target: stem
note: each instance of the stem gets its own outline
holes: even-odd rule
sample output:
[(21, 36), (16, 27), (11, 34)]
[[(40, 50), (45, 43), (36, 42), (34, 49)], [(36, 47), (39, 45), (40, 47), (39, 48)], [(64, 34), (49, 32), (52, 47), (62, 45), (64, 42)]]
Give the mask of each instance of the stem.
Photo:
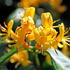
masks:
[(41, 70), (40, 66), (40, 62), (38, 56), (38, 54), (35, 54), (35, 58), (38, 70)]
[(41, 66), (40, 65), (39, 59), (37, 54), (35, 55), (36, 59), (36, 62), (37, 66)]
[(13, 48), (12, 50), (7, 53), (3, 56), (0, 57), (0, 64), (4, 62), (6, 59), (12, 55), (17, 52), (16, 48)]

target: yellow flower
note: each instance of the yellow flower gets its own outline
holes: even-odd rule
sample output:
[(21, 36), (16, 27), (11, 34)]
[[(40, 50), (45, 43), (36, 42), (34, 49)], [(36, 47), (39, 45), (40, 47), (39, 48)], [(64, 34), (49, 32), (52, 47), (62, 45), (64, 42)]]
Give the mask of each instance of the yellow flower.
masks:
[[(22, 46), (26, 48), (30, 48), (31, 46), (28, 45), (26, 41), (28, 40), (29, 41), (35, 40), (36, 42), (35, 48), (36, 46), (36, 48), (41, 50), (45, 50), (49, 48), (57, 48), (57, 46), (61, 47), (69, 45), (67, 42), (67, 41), (70, 42), (70, 38), (67, 36), (65, 36), (66, 32), (65, 31), (64, 24), (63, 23), (57, 26), (53, 26), (54, 22), (55, 22), (57, 21), (53, 21), (52, 15), (48, 12), (46, 13), (42, 13), (41, 17), (42, 21), (42, 26), (38, 27), (39, 28), (35, 27), (35, 25), (34, 20), (33, 20), (35, 12), (35, 8), (33, 7), (29, 7), (31, 8), (27, 8), (24, 15), (25, 16), (21, 19), (20, 23), (21, 21), (21, 25), (20, 26), (16, 28), (15, 32), (14, 33), (12, 29), (13, 23), (13, 21), (11, 20), (8, 25), (7, 30), (5, 28), (4, 31), (7, 31), (7, 36), (10, 36), (16, 44), (17, 45), (13, 45), (17, 47)], [(58, 30), (60, 31), (56, 31), (55, 27), (56, 28), (60, 29)], [(61, 43), (62, 41), (62, 45)]]
[[(33, 28), (35, 27), (34, 22), (32, 18), (34, 17), (35, 8), (31, 7), (27, 9), (25, 13), (24, 18), (21, 19), (21, 26), (17, 27), (14, 33), (13, 29), (12, 31), (13, 21), (12, 19), (8, 24), (7, 29), (7, 30), (4, 28), (2, 28), (3, 33), (5, 30), (7, 34), (8, 35), (4, 36), (5, 38), (10, 37), (14, 40), (12, 41), (16, 43), (16, 45), (13, 45), (18, 48), (19, 46), (23, 46), (23, 47), (27, 48), (31, 47), (26, 43), (25, 38), (26, 40), (26, 35), (29, 33), (31, 33)], [(32, 13), (30, 15), (27, 13)], [(32, 11), (31, 12), (31, 10), (32, 10)], [(6, 26), (6, 25), (5, 24), (5, 26)], [(3, 38), (3, 37), (2, 36), (2, 38)]]
[(20, 0), (19, 6), (22, 7), (28, 7), (33, 6), (37, 6), (41, 3), (47, 3), (51, 1), (49, 0)]
[(19, 45), (17, 46), (21, 46), (21, 45), (25, 47), (26, 47), (25, 44), (26, 35), (29, 33), (31, 33), (33, 28), (34, 28), (34, 23), (31, 17), (29, 16), (30, 17), (26, 17), (21, 20), (21, 24), (20, 28), (17, 28), (15, 32), (18, 37), (16, 40), (16, 43)]
[[(6, 33), (0, 33), (1, 35), (5, 35), (5, 37), (3, 37), (3, 39), (10, 37), (12, 29), (14, 23), (13, 20), (10, 20), (9, 22), (8, 25), (5, 24), (5, 26), (6, 28), (3, 27), (1, 26), (1, 31)], [(7, 28), (7, 29), (6, 29)]]
[(27, 7), (34, 6), (38, 6), (39, 3), (44, 3), (50, 1), (48, 0), (20, 0), (19, 6), (22, 7)]
[[(42, 25), (40, 27), (36, 27), (33, 19), (34, 17), (35, 12), (35, 8), (33, 7), (29, 7), (31, 8), (27, 8), (24, 16), (20, 21), (21, 23), (21, 25), (17, 27), (15, 31), (12, 30), (13, 22), (13, 20), (12, 20), (8, 23), (8, 27), (7, 25), (4, 26), (8, 28), (7, 29), (1, 26), (0, 25), (0, 29), (3, 31), (1, 32), (6, 32), (5, 36), (1, 38), (4, 38), (5, 37), (7, 41), (12, 41), (16, 44), (10, 45), (19, 49), (18, 50), (18, 52), (17, 53), (12, 56), (11, 56), (10, 60), (12, 63), (17, 62), (18, 62), (23, 65), (26, 66), (30, 64), (28, 53), (25, 49), (24, 51), (24, 48), (32, 48), (31, 45), (27, 44), (28, 40), (30, 43), (30, 41), (35, 40), (36, 44), (35, 42), (35, 47), (39, 52), (39, 50), (43, 51), (48, 49), (49, 48), (54, 48), (54, 49), (58, 48), (58, 46), (62, 48), (63, 47), (70, 46), (70, 44), (66, 43), (69, 42), (70, 42), (70, 38), (69, 36), (65, 36), (66, 33), (67, 35), (67, 31), (66, 31), (63, 23), (60, 24), (56, 26), (53, 26), (53, 24), (57, 21), (53, 21), (52, 15), (48, 12), (46, 13), (42, 13), (41, 17), (42, 21)], [(22, 46), (22, 50), (21, 48), (18, 48), (19, 47)], [(56, 30), (57, 27), (59, 30)], [(9, 40), (10, 37), (12, 40)], [(2, 35), (4, 33), (1, 33), (1, 34)]]
[[(62, 48), (62, 47), (66, 46), (64, 47), (69, 46), (70, 46), (67, 42), (70, 42), (70, 40), (69, 36), (64, 36), (68, 33), (65, 32), (65, 30), (63, 22), (60, 26), (59, 24), (59, 30), (60, 32), (57, 38), (59, 42), (58, 45), (58, 46)], [(61, 43), (60, 44), (60, 42), (61, 42)]]
[(61, 4), (63, 0), (50, 0), (50, 3), (53, 8), (57, 11), (62, 13), (63, 12), (66, 10), (66, 6), (62, 5)]
[(42, 23), (43, 27), (48, 28), (46, 27), (51, 28), (53, 24), (53, 22), (52, 15), (48, 12), (46, 13), (42, 13), (41, 19), (42, 17)]
[[(33, 32), (29, 34), (28, 33), (26, 37), (28, 38), (28, 42), (29, 41), (35, 40), (36, 42), (36, 43), (35, 47), (40, 50), (45, 50), (49, 48), (54, 48), (55, 49), (59, 46), (60, 47), (66, 45), (66, 46), (69, 45), (66, 41), (70, 42), (69, 41), (67, 38), (69, 36), (65, 36), (65, 30), (64, 25), (62, 22), (61, 24), (57, 26), (53, 26), (54, 22), (55, 22), (57, 21), (53, 21), (52, 16), (49, 12), (46, 13), (42, 13), (41, 20), (42, 18), (42, 26), (41, 26), (37, 28), (36, 27), (31, 31)], [(56, 31), (55, 27), (56, 28), (60, 29), (58, 30), (60, 31)], [(62, 45), (61, 43), (62, 41)]]
[(23, 65), (24, 66), (28, 66), (31, 62), (29, 60), (28, 52), (26, 50), (22, 50), (24, 51), (21, 51), (17, 53), (16, 53), (10, 57), (10, 62), (13, 63), (17, 62)]
[(62, 5), (61, 6), (62, 0), (20, 0), (19, 6), (25, 8), (25, 7), (29, 7), (33, 6), (34, 7), (38, 7), (40, 3), (49, 3), (52, 7), (53, 8), (57, 11), (61, 13), (65, 11), (66, 10), (66, 6)]
[(29, 41), (31, 40), (35, 40), (36, 42), (36, 48), (40, 49), (41, 50), (45, 50), (52, 47), (53, 43), (55, 40), (55, 38), (58, 32), (53, 28), (53, 24), (54, 22), (50, 13), (42, 13), (42, 17), (41, 15), (42, 19), (42, 26), (41, 26), (38, 28), (33, 29), (32, 33), (30, 35), (29, 33), (27, 37)]
[(35, 12), (35, 8), (31, 7), (32, 8), (28, 8), (25, 12), (24, 17), (28, 17), (29, 16), (33, 18), (34, 18)]
[[(24, 18), (21, 19), (21, 26), (19, 27), (15, 30), (15, 33), (17, 37), (15, 38), (15, 36), (13, 38), (18, 46), (23, 46), (25, 47), (28, 48), (28, 47), (31, 47), (25, 42), (26, 36), (28, 34), (31, 33), (34, 27), (35, 28), (34, 22), (32, 18), (33, 18), (34, 15), (35, 8), (32, 8), (32, 7), (29, 8), (26, 10)], [(30, 15), (28, 13), (32, 13)], [(31, 11), (31, 9), (33, 10)], [(33, 12), (32, 11), (33, 11)]]

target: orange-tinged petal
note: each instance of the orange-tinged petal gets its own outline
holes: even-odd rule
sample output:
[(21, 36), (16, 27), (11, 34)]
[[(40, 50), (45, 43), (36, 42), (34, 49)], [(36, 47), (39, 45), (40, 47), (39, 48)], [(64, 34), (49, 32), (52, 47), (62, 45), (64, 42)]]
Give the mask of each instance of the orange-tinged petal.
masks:
[(58, 43), (59, 48), (63, 48), (63, 45), (60, 43)]
[(10, 36), (12, 28), (14, 23), (12, 19), (11, 21), (9, 21), (8, 25), (7, 29), (8, 27), (8, 32), (7, 30), (8, 36)]
[(66, 12), (67, 7), (63, 5), (64, 6), (60, 6), (57, 8), (56, 9), (58, 12), (63, 13), (65, 10)]
[(36, 40), (35, 39), (33, 31), (31, 34), (27, 34), (26, 37), (28, 41)]
[(21, 23), (22, 24), (21, 27), (25, 30), (31, 30), (35, 28), (34, 22), (32, 18), (29, 16), (28, 17), (22, 18)]
[(20, 63), (24, 66), (29, 66), (27, 65), (31, 64), (31, 61), (27, 60), (23, 60), (25, 61), (22, 63)]
[(29, 58), (27, 50), (23, 50), (19, 51), (19, 52), (14, 54), (14, 55), (10, 57), (10, 61), (11, 63), (18, 62), (24, 66), (28, 66), (30, 63), (29, 59), (28, 61)]
[(32, 47), (25, 42), (23, 42), (23, 47), (26, 48), (30, 48)]
[(35, 8), (33, 7), (29, 7), (31, 8), (27, 8), (25, 12), (24, 17), (28, 17), (29, 16), (33, 18), (34, 18), (35, 12)]
[(7, 34), (4, 33), (0, 33), (0, 36), (5, 35)]
[(53, 8), (56, 8), (61, 4), (62, 0), (55, 0), (57, 1), (53, 0), (50, 0), (50, 4), (51, 4)]
[(49, 13), (42, 13), (41, 19), (42, 17), (42, 23), (43, 27), (47, 28), (48, 26), (48, 28), (52, 27), (53, 23), (52, 15), (48, 12)]
[(65, 32), (64, 28), (64, 24), (62, 23), (63, 24), (59, 25), (59, 33), (58, 37), (57, 37), (60, 42), (64, 36), (64, 32)]

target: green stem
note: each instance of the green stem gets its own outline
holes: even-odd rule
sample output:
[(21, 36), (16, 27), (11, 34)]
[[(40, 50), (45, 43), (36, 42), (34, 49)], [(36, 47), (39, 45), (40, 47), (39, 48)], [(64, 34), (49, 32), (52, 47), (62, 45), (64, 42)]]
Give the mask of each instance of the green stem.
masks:
[(12, 50), (7, 53), (3, 56), (0, 57), (0, 64), (4, 62), (6, 59), (12, 55), (17, 52), (16, 48), (13, 48)]
[(41, 66), (40, 65), (39, 59), (37, 54), (35, 55), (36, 59), (36, 62), (37, 66)]
[(36, 65), (37, 65), (38, 70), (41, 70), (40, 66), (40, 62), (38, 56), (38, 54), (35, 54)]

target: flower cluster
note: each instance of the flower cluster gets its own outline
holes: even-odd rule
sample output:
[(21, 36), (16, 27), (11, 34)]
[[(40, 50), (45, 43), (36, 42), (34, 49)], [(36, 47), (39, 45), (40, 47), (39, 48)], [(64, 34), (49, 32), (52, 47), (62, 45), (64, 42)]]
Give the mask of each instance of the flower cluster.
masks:
[[(34, 20), (33, 20), (35, 13), (35, 8), (33, 7), (29, 7), (31, 8), (27, 8), (25, 12), (24, 17), (20, 20), (21, 24), (21, 25), (16, 28), (15, 33), (12, 29), (14, 22), (13, 20), (9, 21), (8, 25), (5, 24), (5, 27), (1, 26), (0, 25), (0, 30), (4, 33), (0, 33), (1, 37), (1, 39), (7, 39), (5, 40), (9, 43), (16, 43), (10, 46), (17, 48), (18, 50), (19, 48), (18, 52), (19, 53), (17, 53), (12, 56), (10, 61), (13, 63), (14, 62), (18, 62), (23, 65), (25, 66), (31, 63), (30, 62), (28, 59), (30, 58), (28, 58), (28, 54), (27, 50), (24, 49), (27, 48), (34, 48), (26, 42), (30, 42), (34, 40), (36, 42), (35, 45), (34, 49), (35, 48), (39, 51), (43, 51), (49, 49), (47, 48), (52, 48), (56, 49), (58, 46), (62, 48), (63, 47), (65, 47), (69, 45), (70, 46), (68, 43), (69, 41), (70, 43), (70, 39), (69, 36), (65, 36), (65, 33), (66, 35), (68, 31), (65, 31), (64, 24), (62, 23), (56, 26), (53, 26), (53, 24), (57, 21), (53, 21), (52, 15), (48, 12), (46, 13), (42, 13), (41, 17), (42, 21), (42, 25), (40, 27), (36, 27), (35, 24)], [(18, 47), (22, 46), (23, 50), (19, 51), (21, 49)]]
[(20, 52), (16, 53), (10, 57), (10, 62), (12, 63), (19, 62), (17, 63), (24, 65), (22, 66), (27, 66), (32, 62), (28, 60), (29, 58), (27, 50), (23, 50)]
[(61, 5), (62, 1), (63, 0), (20, 0), (19, 6), (24, 8), (27, 7), (32, 7), (30, 6), (36, 7), (41, 3), (49, 3), (52, 7), (53, 8), (57, 11), (60, 12), (64, 12), (66, 9), (67, 8), (63, 5)]

